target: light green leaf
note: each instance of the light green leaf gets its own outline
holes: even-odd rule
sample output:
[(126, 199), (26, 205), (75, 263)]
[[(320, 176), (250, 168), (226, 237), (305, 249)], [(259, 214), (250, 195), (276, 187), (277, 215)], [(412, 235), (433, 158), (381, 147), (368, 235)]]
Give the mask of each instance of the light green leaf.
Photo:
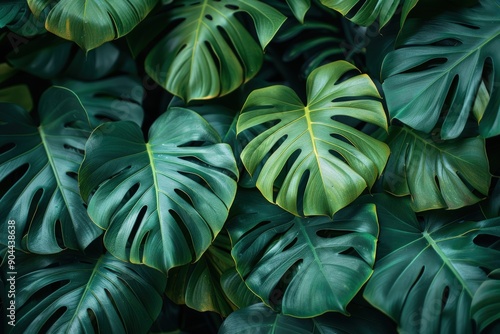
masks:
[(243, 309), (239, 310), (231, 314), (223, 323), (218, 334), (241, 334), (245, 333), (266, 334), (297, 334), (320, 333), (342, 334), (346, 333), (357, 334), (368, 334), (379, 333), (390, 334), (397, 333), (392, 323), (385, 318), (376, 310), (364, 307), (358, 307), (354, 310), (352, 315), (348, 317), (338, 313), (330, 313), (310, 319), (301, 319), (288, 316), (274, 312), (263, 304), (256, 304)]
[(94, 49), (108, 41), (122, 37), (132, 30), (157, 4), (158, 0), (85, 0), (81, 1), (67, 0), (27, 0), (31, 10), (36, 16), (40, 16), (43, 11), (50, 7), (45, 24), (46, 29), (62, 38), (76, 42), (81, 48), (87, 51)]
[[(170, 26), (174, 23), (178, 23), (148, 54), (145, 65), (147, 73), (165, 89), (186, 101), (201, 99), (208, 99), (228, 94), (256, 75), (260, 68), (263, 58), (263, 50), (273, 37), (286, 18), (278, 11), (262, 2), (254, 0), (243, 1), (237, 0), (224, 0), (220, 1), (208, 0), (182, 0), (174, 2), (175, 7), (168, 12), (165, 25)], [(260, 44), (260, 48), (246, 28), (234, 16), (238, 13), (246, 13), (252, 17)]]
[(234, 267), (234, 262), (231, 256), (230, 250), (231, 246), (227, 233), (221, 232), (212, 244), (197, 262), (179, 267), (171, 269), (168, 274), (168, 281), (166, 291), (167, 296), (177, 304), (185, 304), (189, 307), (200, 312), (209, 311), (215, 311), (225, 318), (236, 309), (224, 292), (221, 285), (221, 277), (224, 272)]
[[(0, 230), (7, 231), (6, 225), (8, 220), (16, 220), (16, 245), (21, 248), (20, 242), (23, 237), (23, 248), (35, 253), (53, 253), (61, 251), (65, 247), (82, 250), (103, 232), (91, 222), (79, 193), (77, 175), (83, 156), (84, 145), (90, 133), (90, 126), (84, 109), (74, 93), (64, 88), (54, 87), (47, 90), (42, 96), (38, 108), (39, 123), (38, 127), (29, 114), (19, 106), (11, 104), (1, 104), (0, 123), (0, 171), (2, 186), (0, 193)], [(2, 244), (7, 237), (7, 233), (2, 233)]]
[(415, 211), (422, 211), (440, 208), (455, 209), (476, 203), (482, 199), (473, 193), (474, 189), (487, 196), (491, 178), (484, 140), (479, 137), (462, 139), (455, 141), (434, 142), (432, 136), (406, 127), (392, 126), (387, 141), (391, 149), (391, 154), (383, 176), (384, 189), (397, 196), (411, 195), (412, 206)]
[(498, 311), (500, 308), (500, 269), (497, 269), (490, 273), (490, 279), (483, 282), (474, 295), (472, 302), (471, 309), (472, 316), (476, 323), (478, 333), (483, 331), (487, 327), (496, 321), (500, 321), (500, 314)]
[[(366, 187), (371, 187), (384, 168), (390, 150), (385, 144), (344, 123), (346, 119), (351, 118), (374, 124), (382, 128), (387, 128), (386, 117), (376, 87), (367, 75), (355, 75), (344, 81), (339, 80), (348, 73), (358, 71), (354, 66), (344, 61), (338, 61), (315, 69), (307, 79), (307, 102), (305, 106), (293, 90), (284, 86), (274, 86), (256, 90), (249, 95), (238, 121), (238, 134), (259, 125), (266, 125), (267, 129), (256, 136), (243, 150), (241, 159), (252, 177), (260, 163), (266, 161), (257, 179), (257, 186), (266, 198), (292, 213), (298, 215), (301, 210), (297, 203), (303, 201), (303, 214), (307, 216), (312, 215), (332, 215), (356, 199)], [(276, 195), (273, 190), (277, 179), (281, 172), (285, 174), (283, 185)], [(303, 177), (306, 183), (303, 193), (299, 192)], [(288, 169), (283, 170), (287, 162), (292, 166)]]
[(97, 258), (69, 252), (50, 256), (30, 255), (24, 256), (17, 265), (16, 288), (16, 327), (8, 326), (8, 333), (126, 333), (146, 333), (160, 312), (162, 303), (162, 293), (165, 286), (165, 277), (159, 272), (151, 268), (121, 262), (108, 253)]
[(457, 138), (462, 132), (473, 106), (483, 74), (491, 75), (487, 88), (491, 95), (480, 125), (481, 133), (485, 138), (500, 134), (500, 86), (495, 84), (500, 76), (500, 54), (497, 50), (500, 43), (500, 20), (498, 4), (492, 0), (483, 0), (473, 7), (445, 13), (428, 20), (409, 20), (398, 39), (398, 48), (385, 57), (382, 67), (383, 86), (390, 115), (415, 129), (428, 133), (437, 125), (441, 116), (445, 119), (441, 127), (441, 138), (446, 139)]
[(259, 193), (240, 190), (234, 208), (235, 216), (227, 226), (233, 245), (232, 254), (236, 264), (236, 268), (250, 289), (260, 297), (266, 304), (280, 311), (284, 314), (302, 318), (316, 316), (332, 310), (346, 314), (346, 306), (370, 277), (374, 261), (378, 230), (377, 218), (374, 205), (353, 205), (337, 213), (333, 220), (327, 217), (302, 218), (296, 217), (267, 202)]
[(227, 144), (221, 144), (219, 137), (203, 118), (191, 110), (179, 108), (171, 108), (154, 122), (149, 131), (149, 141), (145, 141), (141, 130), (136, 123), (125, 121), (106, 123), (94, 130), (86, 145), (86, 155), (79, 173), (79, 183), (83, 199), (89, 203), (88, 211), (94, 222), (106, 231), (104, 242), (107, 249), (118, 258), (135, 263), (143, 263), (166, 272), (172, 268), (198, 260), (215, 238), (223, 226), (236, 191), (237, 168), (231, 149)]
[(398, 7), (402, 2), (400, 25), (403, 26), (410, 11), (415, 7), (419, 0), (368, 0), (364, 1), (356, 0), (321, 0), (320, 2), (325, 6), (335, 10), (339, 12), (350, 20), (359, 25), (368, 26), (374, 23), (378, 19), (379, 23), (379, 29), (385, 26), (394, 15), (398, 9)]
[(30, 91), (28, 86), (23, 84), (24, 85), (15, 85), (8, 87), (0, 89), (0, 102), (5, 103), (11, 103), (16, 104), (20, 106), (27, 111), (31, 111), (33, 108), (33, 102)]
[(380, 235), (374, 272), (364, 290), (364, 297), (372, 304), (397, 322), (401, 333), (472, 333), (472, 325), (470, 309), (473, 296), (481, 284), (487, 279), (486, 272), (500, 267), (500, 252), (480, 241), (481, 236), (487, 236), (486, 240), (498, 241), (500, 236), (500, 218), (477, 221), (471, 217), (472, 210), (450, 211), (432, 211), (417, 218), (411, 209), (409, 201), (384, 195), (375, 196), (380, 226)]
[(304, 23), (304, 17), (311, 5), (311, 1), (309, 0), (286, 0), (287, 3), (296, 19), (301, 23)]

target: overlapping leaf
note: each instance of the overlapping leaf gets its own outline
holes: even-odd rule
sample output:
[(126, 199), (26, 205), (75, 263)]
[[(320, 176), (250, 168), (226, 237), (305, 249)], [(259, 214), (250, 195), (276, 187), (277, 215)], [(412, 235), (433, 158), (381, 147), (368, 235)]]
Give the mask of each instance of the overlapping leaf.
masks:
[[(237, 0), (223, 0), (219, 1), (209, 0), (184, 0), (175, 2), (175, 7), (169, 11), (165, 21), (167, 25), (177, 24), (151, 51), (147, 57), (145, 66), (149, 75), (163, 87), (173, 94), (187, 101), (199, 99), (207, 99), (228, 94), (256, 75), (260, 68), (263, 58), (263, 50), (273, 37), (286, 18), (278, 11), (262, 2), (254, 0), (243, 1)], [(239, 13), (247, 13), (253, 19), (260, 44), (260, 47), (251, 35), (235, 16)]]
[[(38, 127), (28, 112), (14, 104), (1, 104), (0, 123), (0, 181), (2, 185), (0, 191), (0, 228), (7, 232), (6, 224), (8, 220), (15, 220), (17, 224), (16, 230), (17, 244), (20, 248), (23, 237), (23, 247), (32, 252), (43, 253), (60, 252), (62, 248), (83, 249), (103, 232), (90, 220), (80, 196), (76, 178), (83, 156), (84, 145), (90, 133), (90, 127), (86, 113), (75, 94), (64, 88), (51, 88), (43, 94), (38, 107), (38, 114), (40, 121)], [(6, 244), (7, 233), (2, 233), (2, 243)]]
[(347, 17), (356, 24), (366, 26), (370, 25), (378, 19), (381, 27), (385, 26), (395, 14), (400, 4), (402, 3), (400, 24), (403, 25), (409, 13), (415, 6), (419, 0), (369, 0), (365, 1), (355, 0), (321, 0), (322, 4), (341, 13), (342, 15)]
[[(301, 207), (296, 203), (303, 200), (303, 215), (332, 215), (356, 199), (366, 187), (371, 187), (385, 166), (389, 153), (388, 147), (383, 143), (344, 123), (342, 117), (352, 118), (377, 125), (382, 128), (387, 127), (385, 114), (376, 87), (367, 75), (355, 75), (342, 82), (341, 78), (358, 69), (343, 60), (316, 68), (307, 79), (307, 102), (305, 106), (293, 90), (284, 86), (274, 86), (256, 90), (249, 95), (238, 121), (238, 134), (257, 125), (266, 125), (267, 129), (255, 137), (243, 150), (241, 158), (249, 174), (254, 174), (260, 163), (265, 162), (257, 180), (257, 187), (268, 200), (295, 214), (299, 214)], [(275, 182), (282, 172), (284, 176), (284, 181), (276, 196), (274, 192)], [(299, 191), (303, 178), (306, 182), (304, 193)], [(288, 162), (292, 166), (288, 169), (283, 170)]]
[(93, 49), (107, 42), (123, 36), (132, 30), (154, 7), (159, 0), (129, 0), (125, 1), (121, 0), (86, 0), (82, 1), (64, 0), (27, 0), (28, 4), (33, 13), (38, 16), (49, 7), (50, 9), (45, 24), (47, 30), (65, 39), (74, 41), (86, 51)]
[(299, 317), (312, 317), (330, 311), (347, 313), (346, 306), (372, 274), (378, 230), (377, 218), (374, 205), (351, 206), (337, 213), (333, 221), (327, 217), (304, 218), (296, 217), (267, 202), (258, 192), (240, 190), (234, 208), (235, 217), (229, 223), (228, 228), (233, 244), (232, 255), (236, 262), (236, 268), (250, 289), (255, 293), (267, 304), (279, 310), (284, 314)]
[(32, 255), (21, 258), (17, 266), (16, 288), (19, 293), (15, 297), (16, 307), (16, 319), (15, 326), (6, 326), (6, 333), (30, 333), (53, 332), (76, 333), (126, 333), (145, 333), (159, 314), (162, 303), (162, 294), (166, 281), (164, 275), (154, 269), (122, 262), (112, 256), (108, 253), (97, 258), (90, 257), (75, 253), (68, 252), (49, 256)]
[(472, 325), (470, 309), (473, 296), (480, 286), (487, 278), (486, 272), (500, 267), (500, 252), (489, 245), (500, 240), (500, 218), (476, 220), (467, 216), (473, 214), (472, 210), (458, 211), (433, 212), (418, 218), (411, 210), (409, 201), (402, 199), (398, 200), (388, 195), (379, 195), (376, 199), (377, 209), (380, 225), (380, 235), (374, 272), (364, 290), (364, 297), (373, 305), (398, 322), (400, 332), (423, 333), (472, 333)]
[(214, 311), (226, 317), (236, 308), (235, 306), (226, 295), (221, 285), (221, 278), (223, 273), (234, 267), (234, 262), (231, 256), (230, 250), (231, 246), (227, 233), (221, 232), (212, 244), (203, 255), (196, 263), (174, 268), (168, 272), (168, 282), (166, 292), (169, 298), (178, 304), (185, 304), (191, 308), (201, 312), (208, 311)]
[(231, 149), (227, 144), (221, 144), (218, 134), (195, 111), (179, 108), (171, 108), (156, 120), (149, 131), (149, 139), (146, 143), (141, 130), (136, 123), (124, 121), (103, 124), (93, 132), (86, 145), (86, 155), (79, 173), (79, 180), (82, 196), (89, 204), (88, 211), (94, 222), (106, 231), (104, 241), (107, 249), (118, 258), (136, 263), (143, 263), (166, 272), (171, 268), (189, 263), (199, 259), (220, 231), (225, 221), (236, 191), (237, 168)]
[(500, 314), (498, 311), (500, 307), (500, 269), (495, 269), (490, 275), (490, 279), (486, 280), (479, 288), (474, 295), (471, 308), (472, 316), (476, 323), (478, 332), (482, 332), (487, 327), (495, 322), (499, 322), (500, 318)]
[(474, 193), (474, 189), (487, 196), (491, 178), (485, 148), (484, 140), (478, 137), (438, 143), (433, 140), (431, 135), (416, 131), (406, 127), (391, 126), (390, 135), (387, 141), (391, 149), (391, 156), (388, 162), (383, 178), (384, 188), (391, 193), (400, 196), (411, 195), (413, 210), (420, 211), (442, 208), (455, 209), (476, 203), (481, 199), (480, 195)]
[(500, 134), (500, 86), (496, 84), (500, 77), (500, 55), (497, 51), (500, 44), (500, 18), (496, 1), (490, 0), (482, 0), (474, 7), (446, 13), (428, 20), (412, 20), (408, 22), (398, 40), (398, 48), (385, 57), (382, 68), (383, 85), (391, 118), (396, 118), (415, 129), (429, 133), (438, 123), (440, 117), (445, 118), (441, 128), (441, 136), (446, 139), (457, 138), (462, 132), (468, 118), (484, 75), (487, 82), (487, 88), (491, 95), (480, 124), (480, 129), (483, 136), (488, 137)]
[(329, 333), (352, 333), (361, 334), (384, 333), (389, 334), (396, 333), (394, 325), (375, 310), (367, 308), (356, 308), (352, 315), (349, 317), (336, 313), (331, 313), (310, 319), (299, 319), (274, 312), (263, 304), (256, 304), (246, 308), (236, 311), (227, 318), (222, 325), (219, 331), (220, 334), (235, 334), (252, 333), (265, 334), (269, 333), (284, 334)]

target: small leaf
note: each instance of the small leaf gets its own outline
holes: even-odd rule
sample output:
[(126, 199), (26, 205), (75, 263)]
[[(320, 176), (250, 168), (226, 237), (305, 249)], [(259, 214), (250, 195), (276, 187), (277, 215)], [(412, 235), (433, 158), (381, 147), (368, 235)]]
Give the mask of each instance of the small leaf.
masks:
[(28, 0), (27, 2), (35, 16), (40, 16), (43, 11), (50, 8), (45, 25), (47, 30), (62, 38), (76, 42), (81, 48), (87, 51), (94, 49), (108, 41), (116, 39), (125, 35), (133, 29), (154, 7), (159, 0), (108, 0), (104, 1), (96, 0), (75, 1), (71, 0)]
[(423, 211), (432, 209), (443, 208), (455, 209), (476, 203), (482, 199), (472, 192), (476, 188), (480, 193), (487, 195), (491, 179), (485, 147), (484, 140), (478, 137), (462, 139), (454, 141), (435, 142), (430, 135), (404, 127), (392, 126), (387, 141), (391, 149), (391, 154), (383, 178), (384, 189), (397, 196), (411, 195), (412, 206), (415, 211)]

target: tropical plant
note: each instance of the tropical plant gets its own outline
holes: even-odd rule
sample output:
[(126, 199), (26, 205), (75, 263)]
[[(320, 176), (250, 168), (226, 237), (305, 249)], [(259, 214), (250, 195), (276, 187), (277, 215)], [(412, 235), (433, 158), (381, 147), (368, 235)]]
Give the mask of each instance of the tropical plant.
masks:
[(494, 333), (500, 331), (500, 156), (500, 52), (500, 7), (496, 0), (454, 0), (449, 2), (366, 0), (288, 0), (284, 2), (261, 0), (13, 0), (0, 3), (0, 284), (2, 332), (9, 333), (341, 333)]

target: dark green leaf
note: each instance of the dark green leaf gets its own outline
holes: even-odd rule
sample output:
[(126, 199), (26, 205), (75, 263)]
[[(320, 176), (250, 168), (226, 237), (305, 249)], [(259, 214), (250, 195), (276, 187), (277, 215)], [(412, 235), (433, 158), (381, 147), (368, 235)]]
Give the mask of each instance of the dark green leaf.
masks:
[(495, 269), (490, 275), (491, 278), (482, 283), (474, 295), (471, 308), (472, 317), (476, 322), (478, 332), (482, 332), (485, 328), (495, 322), (500, 320), (500, 314), (498, 311), (500, 308), (500, 269)]
[(327, 217), (301, 218), (292, 215), (269, 203), (255, 191), (251, 192), (240, 190), (234, 208), (234, 217), (228, 227), (233, 245), (232, 254), (236, 262), (236, 267), (250, 289), (254, 292), (268, 305), (281, 310), (283, 314), (299, 317), (312, 317), (330, 311), (347, 313), (346, 306), (370, 276), (375, 258), (375, 251), (378, 232), (377, 218), (374, 205), (351, 206), (337, 213), (333, 220)]
[(383, 85), (391, 118), (396, 118), (415, 129), (429, 133), (438, 123), (440, 116), (444, 116), (444, 122), (441, 127), (441, 137), (445, 139), (457, 138), (462, 132), (473, 106), (483, 75), (490, 76), (487, 87), (491, 95), (480, 124), (482, 136), (489, 137), (500, 134), (500, 96), (499, 85), (495, 84), (500, 76), (500, 54), (497, 50), (500, 43), (500, 20), (498, 4), (492, 0), (484, 0), (474, 7), (448, 12), (428, 20), (409, 20), (398, 39), (398, 49), (388, 54), (385, 59), (382, 68)]
[[(165, 89), (186, 101), (201, 99), (208, 99), (228, 94), (256, 75), (262, 63), (263, 50), (273, 37), (286, 18), (278, 11), (262, 2), (254, 0), (243, 1), (237, 0), (224, 0), (220, 1), (208, 0), (183, 0), (175, 2), (175, 7), (170, 10), (165, 24), (169, 26), (178, 23), (152, 50), (147, 57), (145, 66), (148, 74)], [(235, 16), (238, 13), (246, 13), (253, 19), (260, 44), (260, 47), (246, 29)]]
[(122, 262), (108, 254), (95, 258), (69, 252), (65, 252), (57, 255), (48, 256), (32, 255), (24, 256), (17, 265), (16, 288), (16, 318), (15, 327), (7, 326), (7, 333), (43, 333), (47, 332), (82, 333), (146, 333), (161, 310), (162, 300), (161, 295), (165, 286), (165, 277), (154, 269)]
[(434, 142), (432, 136), (406, 127), (391, 126), (390, 135), (387, 141), (391, 149), (391, 154), (383, 178), (384, 188), (389, 192), (398, 196), (411, 195), (412, 206), (415, 211), (421, 211), (439, 208), (455, 209), (476, 203), (482, 199), (472, 192), (475, 188), (482, 194), (487, 195), (491, 178), (485, 148), (484, 140), (478, 137), (462, 139), (455, 141)]
[(136, 263), (143, 263), (166, 272), (171, 268), (198, 260), (215, 238), (223, 226), (235, 194), (237, 170), (235, 160), (229, 145), (219, 143), (219, 136), (199, 115), (192, 111), (180, 108), (172, 108), (156, 120), (149, 131), (149, 141), (145, 142), (142, 132), (136, 123), (124, 121), (103, 124), (93, 132), (86, 145), (86, 155), (79, 173), (79, 179), (82, 196), (89, 204), (89, 214), (97, 225), (106, 230), (104, 241), (107, 249), (118, 258)]
[[(90, 126), (84, 109), (74, 93), (64, 88), (56, 87), (46, 91), (40, 101), (38, 108), (40, 123), (38, 127), (28, 113), (18, 106), (11, 104), (1, 104), (0, 123), (0, 173), (1, 177), (0, 202), (0, 231), (7, 231), (6, 224), (9, 219), (16, 220), (16, 243), (19, 248), (23, 237), (23, 246), (31, 252), (42, 253), (56, 253), (66, 247), (74, 249), (83, 249), (101, 234), (101, 230), (93, 224), (88, 215), (78, 191), (77, 173), (83, 158), (83, 149), (90, 132)], [(2, 233), (2, 239), (7, 238), (6, 234)]]
[(366, 286), (364, 296), (370, 303), (388, 315), (398, 323), (400, 332), (409, 333), (472, 333), (472, 325), (470, 309), (473, 296), (480, 286), (486, 279), (486, 272), (500, 267), (500, 252), (489, 246), (489, 241), (500, 239), (500, 218), (478, 221), (469, 218), (470, 211), (444, 211), (430, 212), (418, 218), (411, 209), (409, 201), (379, 194), (375, 199), (380, 225), (380, 234), (376, 262), (373, 275)]

